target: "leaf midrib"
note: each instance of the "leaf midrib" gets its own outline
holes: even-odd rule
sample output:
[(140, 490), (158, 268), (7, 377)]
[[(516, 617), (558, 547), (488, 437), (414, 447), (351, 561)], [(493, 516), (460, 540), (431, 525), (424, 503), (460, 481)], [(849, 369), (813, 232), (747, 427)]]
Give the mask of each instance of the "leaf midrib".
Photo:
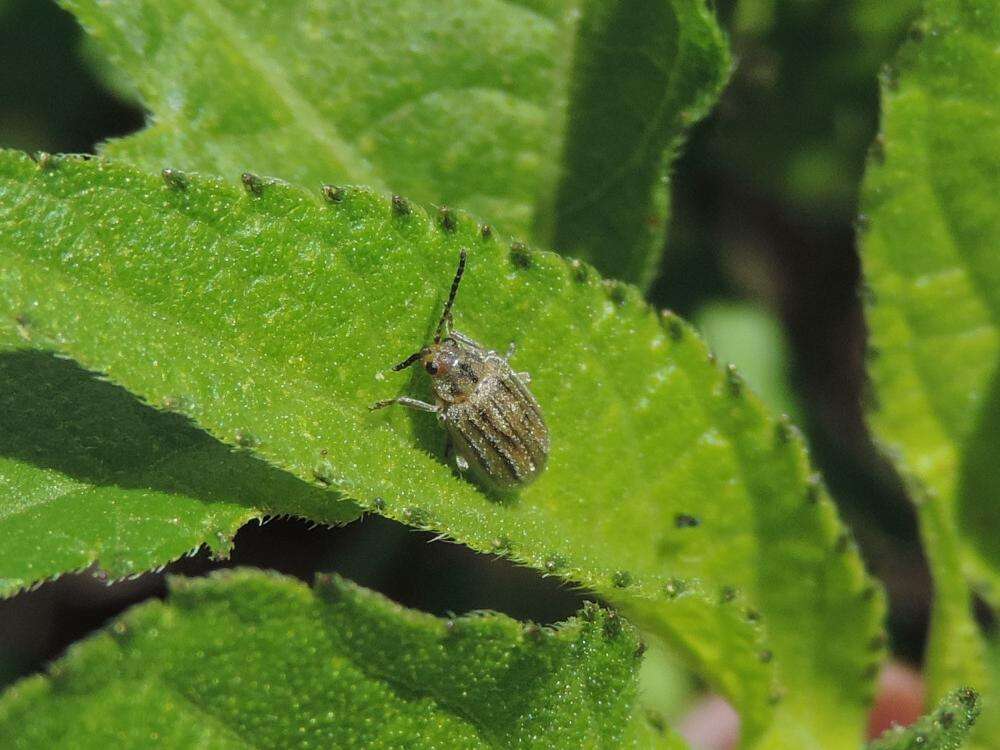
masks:
[[(673, 96), (680, 64), (675, 64), (671, 66), (666, 85), (658, 102), (655, 114), (651, 117), (628, 159), (622, 161), (616, 170), (590, 192), (582, 195), (565, 207), (564, 212), (568, 214), (577, 213), (587, 207), (598, 203), (601, 197), (612, 191), (629, 171), (634, 169), (634, 164), (646, 149), (662, 119), (668, 103)], [(673, 59), (674, 63), (684, 60), (685, 51), (681, 36), (679, 32), (677, 50)], [(660, 67), (653, 59), (654, 67)]]

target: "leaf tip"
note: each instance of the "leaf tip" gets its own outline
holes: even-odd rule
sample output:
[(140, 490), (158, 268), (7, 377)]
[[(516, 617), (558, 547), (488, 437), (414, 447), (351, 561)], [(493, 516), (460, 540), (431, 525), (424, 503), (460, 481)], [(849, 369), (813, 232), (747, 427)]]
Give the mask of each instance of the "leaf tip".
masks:
[(430, 513), (425, 509), (418, 507), (405, 507), (402, 512), (402, 516), (405, 522), (416, 527), (425, 527), (431, 525), (431, 520)]
[(456, 231), (458, 224), (458, 220), (454, 210), (447, 206), (439, 206), (437, 216), (439, 225), (445, 232), (452, 232)]
[(398, 216), (406, 216), (410, 214), (412, 210), (409, 201), (404, 197), (398, 194), (393, 194), (391, 198), (391, 206), (394, 214)]
[(490, 545), (493, 552), (497, 554), (509, 554), (511, 551), (511, 541), (505, 537), (497, 537), (492, 540)]
[(546, 571), (550, 573), (554, 573), (565, 567), (565, 559), (558, 555), (553, 555), (547, 558), (546, 558), (543, 564)]
[(58, 157), (46, 151), (37, 151), (29, 154), (29, 158), (36, 163), (40, 171), (45, 171), (56, 166), (58, 161)]
[(726, 381), (728, 389), (731, 395), (735, 397), (739, 397), (743, 394), (744, 386), (743, 379), (734, 364), (731, 363), (726, 366)]
[(161, 176), (166, 186), (173, 190), (183, 190), (187, 188), (190, 182), (188, 176), (183, 172), (179, 170), (171, 168), (166, 168), (161, 171)]
[(677, 578), (670, 578), (664, 585), (664, 592), (668, 599), (675, 599), (687, 590), (687, 585), (684, 580)]
[(684, 327), (680, 318), (672, 311), (668, 309), (663, 309), (660, 314), (661, 320), (665, 326), (670, 336), (675, 342), (683, 339), (684, 335)]
[(520, 241), (516, 241), (510, 244), (509, 257), (510, 262), (515, 266), (522, 269), (529, 269), (532, 265), (532, 255), (530, 250), (526, 244)]
[(261, 439), (251, 432), (245, 429), (239, 428), (234, 432), (234, 441), (237, 446), (241, 448), (255, 448), (260, 446), (262, 442)]
[(267, 180), (251, 172), (244, 172), (241, 176), (241, 181), (247, 193), (258, 198), (263, 192), (266, 185), (269, 184)]
[(618, 570), (612, 576), (612, 582), (614, 587), (623, 589), (629, 587), (633, 582), (633, 577), (628, 571)]
[(837, 554), (844, 554), (849, 550), (858, 548), (852, 534), (848, 529), (844, 528), (838, 534), (834, 543), (834, 552)]
[(790, 417), (786, 414), (782, 414), (776, 421), (774, 429), (774, 438), (776, 446), (784, 446), (789, 444), (792, 440), (794, 436), (794, 432), (795, 428), (791, 421)]
[(324, 184), (321, 188), (322, 193), (327, 202), (336, 204), (342, 202), (347, 191), (341, 187), (329, 184)]
[(617, 307), (622, 307), (628, 302), (630, 289), (628, 285), (620, 281), (612, 279), (606, 279), (602, 281), (602, 286), (610, 299)]
[(806, 503), (813, 505), (818, 504), (823, 495), (823, 484), (822, 477), (817, 473), (811, 473), (806, 481)]

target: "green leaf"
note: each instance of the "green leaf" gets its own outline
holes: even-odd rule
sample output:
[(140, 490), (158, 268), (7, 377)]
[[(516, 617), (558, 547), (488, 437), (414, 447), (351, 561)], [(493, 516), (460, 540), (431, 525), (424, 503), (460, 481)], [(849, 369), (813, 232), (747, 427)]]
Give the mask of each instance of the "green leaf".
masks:
[(106, 145), (103, 152), (155, 171), (168, 167), (235, 176), (247, 169), (281, 177), (312, 189), (323, 183), (354, 182), (403, 194), (423, 204), (454, 204), (497, 222), (499, 228), (584, 257), (609, 272), (631, 281), (649, 281), (662, 245), (666, 194), (663, 177), (685, 130), (703, 116), (720, 91), (730, 68), (726, 43), (702, 0), (591, 0), (579, 3), (444, 0), (436, 3), (407, 0), (380, 3), (376, 12), (364, 2), (270, 4), (223, 0), (193, 4), (176, 0), (64, 0), (107, 58), (122, 71), (153, 115), (149, 129)]
[[(521, 247), (508, 249), (460, 214), (445, 229), (417, 209), (401, 215), (384, 199), (362, 188), (338, 192), (331, 200), (256, 178), (248, 189), (174, 175), (167, 183), (124, 166), (66, 158), (40, 165), (8, 151), (0, 155), (0, 298), (13, 317), (0, 317), (0, 342), (58, 350), (154, 404), (170, 404), (226, 443), (252, 434), (255, 454), (301, 478), (322, 483), (371, 510), (415, 526), (438, 530), (480, 551), (497, 553), (596, 590), (677, 651), (740, 709), (748, 741), (771, 732), (771, 746), (857, 747), (880, 650), (881, 601), (812, 469), (795, 428), (770, 418), (736, 373), (718, 369), (695, 334), (675, 317), (655, 315), (628, 286), (600, 281), (587, 266)], [(515, 495), (497, 496), (455, 476), (444, 460), (444, 433), (433, 415), (397, 409), (369, 413), (370, 403), (402, 392), (429, 398), (427, 378), (419, 369), (395, 374), (388, 368), (429, 339), (462, 246), (471, 250), (454, 317), (458, 329), (499, 350), (516, 341), (515, 368), (528, 370), (551, 431), (552, 450), (545, 474)]]
[(780, 322), (774, 314), (762, 307), (750, 303), (715, 300), (704, 305), (694, 315), (693, 322), (715, 354), (724, 360), (737, 364), (748, 382), (772, 411), (797, 416), (797, 406), (794, 401), (789, 380), (790, 356), (787, 342)]
[[(979, 688), (988, 703), (1000, 694), (984, 667), (984, 644), (972, 617), (970, 593), (964, 579), (972, 580), (996, 604), (1000, 598), (996, 539), (1000, 521), (996, 500), (1000, 489), (1000, 475), (996, 471), (996, 436), (1000, 430), (1000, 402), (997, 397), (1000, 350), (1000, 217), (995, 208), (1000, 189), (1000, 30), (1000, 7), (990, 0), (941, 0), (932, 3), (882, 83), (883, 125), (865, 179), (862, 206), (869, 229), (863, 237), (863, 261), (870, 290), (871, 372), (878, 400), (871, 413), (872, 428), (905, 473), (915, 499), (936, 591), (928, 657), (929, 682), (935, 698), (957, 683)], [(983, 738), (983, 747), (995, 747), (996, 736)]]
[(275, 574), (240, 569), (193, 580), (173, 578), (168, 601), (141, 604), (113, 622), (104, 632), (76, 645), (44, 675), (25, 679), (0, 696), (0, 745), (6, 748), (47, 748), (246, 747), (579, 748), (650, 747), (628, 736), (637, 691), (638, 643), (635, 632), (612, 613), (593, 606), (554, 629), (525, 626), (500, 614), (481, 613), (447, 621), (404, 608), (334, 576), (318, 580), (315, 590)]
[[(100, 380), (69, 361), (36, 351), (20, 350), (0, 353), (0, 489), (4, 495), (0, 502), (0, 597), (48, 578), (97, 564), (113, 579), (154, 568), (207, 544), (218, 554), (227, 554), (235, 531), (248, 520), (275, 513), (296, 514), (330, 524), (352, 520), (360, 513), (357, 506), (272, 467), (244, 450), (237, 451), (200, 431), (182, 416), (141, 405), (125, 390)], [(26, 334), (31, 320), (23, 316), (17, 324)]]
[(668, 205), (668, 171), (688, 128), (706, 115), (718, 97), (728, 77), (730, 63), (725, 41), (702, 0), (671, 2), (643, 0), (598, 0), (583, 3), (569, 87), (571, 94), (563, 146), (563, 175), (555, 190), (555, 205), (551, 217), (544, 214), (538, 219), (547, 230), (538, 238), (557, 249), (592, 262), (603, 273), (645, 286), (653, 280), (664, 238)]
[(896, 727), (885, 732), (881, 737), (867, 745), (867, 750), (960, 750), (980, 712), (979, 695), (968, 687), (951, 692), (942, 699), (934, 712), (923, 717), (909, 727)]

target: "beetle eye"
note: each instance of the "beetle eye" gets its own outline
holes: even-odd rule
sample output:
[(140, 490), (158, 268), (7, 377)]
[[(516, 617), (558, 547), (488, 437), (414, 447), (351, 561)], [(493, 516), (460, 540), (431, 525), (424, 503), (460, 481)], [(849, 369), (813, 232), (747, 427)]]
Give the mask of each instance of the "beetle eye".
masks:
[(442, 356), (440, 355), (428, 359), (424, 364), (425, 371), (433, 377), (438, 377), (446, 375), (452, 367), (452, 363), (447, 355)]

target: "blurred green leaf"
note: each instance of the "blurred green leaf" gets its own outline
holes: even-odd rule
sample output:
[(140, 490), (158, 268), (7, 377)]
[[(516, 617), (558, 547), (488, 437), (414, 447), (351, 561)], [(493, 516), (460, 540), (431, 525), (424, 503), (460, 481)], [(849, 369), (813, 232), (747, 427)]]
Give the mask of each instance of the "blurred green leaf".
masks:
[(780, 321), (766, 309), (750, 303), (717, 300), (706, 304), (695, 313), (694, 323), (714, 353), (724, 361), (734, 363), (741, 371), (750, 385), (772, 411), (796, 417), (798, 409), (793, 401), (788, 372), (789, 364), (788, 347)]
[(645, 286), (652, 281), (663, 244), (669, 200), (668, 171), (688, 128), (709, 113), (728, 78), (730, 63), (726, 44), (712, 14), (701, 0), (661, 1), (639, 0), (599, 0), (582, 3), (583, 15), (578, 28), (572, 72), (568, 85), (571, 93), (563, 147), (563, 175), (556, 189), (553, 216), (542, 213), (538, 220), (546, 229), (539, 238), (546, 244), (594, 263), (602, 273)]
[[(227, 554), (235, 531), (249, 519), (273, 513), (293, 514), (330, 524), (356, 519), (360, 508), (274, 468), (245, 451), (236, 451), (194, 427), (184, 417), (139, 404), (131, 394), (82, 370), (72, 362), (35, 351), (19, 350), (0, 353), (0, 490), (0, 539), (0, 597), (54, 576), (98, 563), (107, 575), (116, 578), (154, 568), (207, 544), (218, 554)], [(25, 333), (31, 320), (23, 317), (18, 324)]]
[(897, 727), (886, 732), (880, 738), (867, 744), (867, 750), (958, 750), (965, 745), (965, 741), (980, 712), (980, 702), (976, 692), (966, 687), (947, 694), (939, 703), (935, 711), (923, 717), (909, 727)]
[(665, 174), (685, 130), (705, 114), (728, 76), (729, 60), (724, 40), (703, 0), (589, 0), (580, 3), (392, 0), (373, 9), (364, 2), (266, 4), (227, 0), (193, 4), (176, 0), (64, 0), (107, 58), (128, 77), (127, 94), (137, 94), (153, 114), (149, 129), (106, 145), (103, 152), (153, 170), (170, 167), (234, 176), (248, 169), (281, 177), (307, 187), (333, 182), (359, 183), (404, 194), (423, 204), (454, 204), (497, 222), (499, 228), (586, 258), (608, 273), (631, 281), (648, 282), (662, 247), (666, 195)]
[(678, 723), (683, 714), (690, 705), (697, 689), (696, 680), (676, 654), (666, 649), (659, 642), (651, 641), (645, 653), (639, 675), (640, 695), (641, 704), (653, 721), (661, 724)]
[[(883, 78), (883, 126), (865, 177), (862, 226), (871, 224), (862, 241), (866, 278), (872, 292), (868, 312), (871, 335), (871, 373), (878, 399), (871, 412), (872, 427), (905, 474), (916, 502), (936, 591), (928, 657), (929, 682), (934, 698), (956, 684), (969, 684), (982, 692), (987, 715), (999, 716), (1000, 687), (992, 682), (985, 667), (984, 644), (972, 617), (969, 579), (996, 605), (1000, 597), (997, 536), (1000, 477), (995, 465), (1000, 406), (996, 393), (1000, 356), (1000, 214), (996, 210), (1000, 181), (1000, 8), (992, 0), (940, 0), (928, 3), (926, 15)], [(979, 727), (980, 747), (995, 747), (1000, 726), (988, 732)]]
[[(596, 590), (673, 648), (740, 709), (747, 739), (768, 733), (771, 746), (856, 747), (880, 654), (881, 600), (812, 468), (794, 428), (770, 418), (736, 373), (718, 369), (693, 331), (673, 316), (656, 316), (630, 287), (599, 280), (587, 266), (520, 247), (506, 248), (464, 216), (452, 215), (446, 229), (416, 208), (402, 215), (383, 198), (363, 189), (342, 190), (333, 201), (257, 178), (249, 189), (175, 175), (169, 184), (120, 165), (59, 158), (38, 166), (23, 156), (5, 152), (0, 159), (0, 300), (15, 316), (0, 319), (0, 343), (58, 350), (149, 401), (183, 412), (224, 442), (254, 446), (255, 454), (303, 479), (318, 481), (367, 508), (403, 522), (440, 531), (481, 551), (497, 553)], [(400, 409), (369, 413), (369, 403), (400, 393), (429, 397), (423, 372), (392, 373), (388, 368), (429, 339), (462, 246), (470, 248), (469, 264), (455, 311), (457, 328), (499, 350), (516, 341), (515, 367), (528, 370), (551, 431), (552, 449), (547, 472), (515, 496), (496, 496), (456, 477), (444, 462), (444, 433), (434, 416)]]
[(76, 645), (44, 675), (25, 679), (0, 696), (0, 743), (4, 748), (293, 747), (393, 748), (516, 747), (520, 748), (651, 747), (634, 735), (630, 720), (636, 698), (637, 638), (634, 631), (613, 614), (594, 606), (554, 629), (525, 626), (500, 614), (482, 613), (447, 621), (406, 609), (334, 576), (321, 578), (313, 590), (291, 579), (247, 569), (191, 580), (172, 578), (169, 600), (142, 604), (111, 623), (104, 632)]

